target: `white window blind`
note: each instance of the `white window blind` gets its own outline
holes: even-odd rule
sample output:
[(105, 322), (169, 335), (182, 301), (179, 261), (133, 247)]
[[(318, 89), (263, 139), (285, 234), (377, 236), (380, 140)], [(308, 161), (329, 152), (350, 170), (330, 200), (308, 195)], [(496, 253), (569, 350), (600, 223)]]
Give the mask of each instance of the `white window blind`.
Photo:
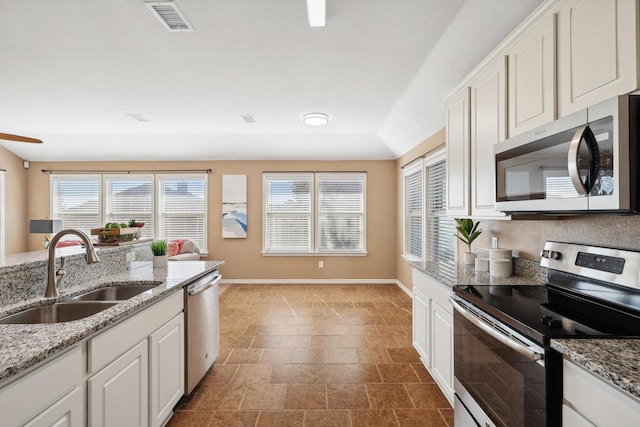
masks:
[(154, 179), (153, 175), (104, 175), (104, 182), (105, 212), (105, 222), (129, 223), (131, 219), (146, 223), (141, 230), (142, 234), (142, 238), (152, 238), (154, 222), (153, 219), (153, 185)]
[(313, 173), (279, 173), (263, 175), (264, 195), (264, 227), (263, 248), (264, 252), (279, 253), (303, 253), (312, 251), (312, 203)]
[(172, 174), (170, 175), (157, 175), (157, 229), (156, 238), (169, 240), (178, 239), (190, 239), (205, 253), (207, 249), (207, 230), (206, 226), (207, 212), (207, 174)]
[(446, 164), (444, 153), (439, 153), (425, 160), (425, 261), (432, 262), (442, 277), (454, 281), (456, 276), (455, 255), (455, 220), (446, 217)]
[[(98, 228), (102, 226), (100, 187), (101, 187), (101, 175), (51, 175), (50, 181), (51, 189), (51, 218), (63, 220), (63, 228), (72, 228), (80, 230), (90, 236), (91, 228)], [(69, 239), (75, 239), (75, 236), (68, 236)]]
[(413, 260), (422, 260), (423, 249), (423, 163), (421, 160), (404, 169), (403, 173), (404, 179), (404, 256)]
[(318, 252), (363, 252), (365, 247), (365, 181), (366, 175), (362, 173), (316, 173), (318, 209)]

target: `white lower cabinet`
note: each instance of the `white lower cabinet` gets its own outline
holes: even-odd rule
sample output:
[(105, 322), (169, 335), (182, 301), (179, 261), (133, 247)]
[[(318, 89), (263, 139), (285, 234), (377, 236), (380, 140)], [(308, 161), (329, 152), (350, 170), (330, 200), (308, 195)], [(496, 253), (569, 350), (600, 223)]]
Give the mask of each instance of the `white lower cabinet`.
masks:
[(453, 396), (453, 314), (437, 303), (432, 301), (431, 310), (431, 326), (433, 341), (431, 373), (434, 377), (447, 396)]
[(563, 406), (562, 411), (563, 427), (626, 427), (637, 426), (640, 419), (640, 401), (628, 393), (621, 390), (570, 361), (563, 360)]
[(117, 427), (121, 426), (140, 427), (148, 425), (148, 346), (146, 338), (130, 350), (89, 379), (88, 386), (89, 422), (92, 427)]
[(78, 387), (51, 406), (31, 421), (25, 424), (25, 427), (81, 427), (86, 425), (85, 418), (85, 391), (84, 387)]
[(185, 340), (183, 315), (181, 314), (149, 336), (149, 343), (150, 353), (149, 358), (150, 406), (150, 425), (154, 427), (161, 426), (172, 413), (173, 408), (184, 393), (185, 380), (184, 369), (184, 344)]
[(454, 396), (453, 387), (453, 309), (448, 299), (453, 293), (449, 287), (441, 284), (426, 274), (414, 269), (412, 274), (413, 290), (413, 341), (414, 347), (420, 355), (422, 362), (452, 405)]
[(428, 353), (429, 321), (429, 298), (422, 292), (414, 286), (413, 291), (413, 343), (414, 347), (418, 352), (425, 366), (430, 366), (429, 354)]
[(164, 425), (172, 413), (173, 407), (184, 394), (184, 335), (183, 292), (177, 292), (148, 307), (131, 317), (75, 345), (60, 355), (7, 384), (0, 384), (0, 426), (58, 427), (107, 426), (115, 427), (158, 426)]

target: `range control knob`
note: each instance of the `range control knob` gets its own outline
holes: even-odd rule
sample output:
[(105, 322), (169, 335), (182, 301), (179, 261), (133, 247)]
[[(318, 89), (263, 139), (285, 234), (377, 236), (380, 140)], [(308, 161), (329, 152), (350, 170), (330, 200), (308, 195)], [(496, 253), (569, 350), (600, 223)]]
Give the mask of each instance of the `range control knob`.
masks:
[(540, 256), (544, 258), (556, 260), (560, 260), (562, 258), (562, 254), (559, 252), (551, 250), (543, 250), (540, 252)]

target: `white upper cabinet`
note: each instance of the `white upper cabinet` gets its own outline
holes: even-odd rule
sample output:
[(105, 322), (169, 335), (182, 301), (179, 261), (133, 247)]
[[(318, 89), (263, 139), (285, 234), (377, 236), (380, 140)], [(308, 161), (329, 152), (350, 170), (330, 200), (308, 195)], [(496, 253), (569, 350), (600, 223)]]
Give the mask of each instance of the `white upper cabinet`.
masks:
[(469, 87), (464, 87), (447, 101), (446, 112), (446, 137), (447, 157), (446, 161), (447, 175), (447, 216), (468, 216), (470, 212), (469, 202), (470, 181), (469, 177), (470, 165), (470, 137), (469, 126), (470, 104)]
[(636, 90), (639, 86), (638, 81), (638, 39), (637, 28), (638, 2), (634, 0), (562, 0), (558, 12), (558, 86), (559, 94), (558, 103), (559, 115), (564, 116), (609, 98)]
[(552, 13), (543, 16), (520, 36), (509, 49), (508, 54), (509, 84), (509, 138), (549, 122), (556, 119), (556, 16)]
[(507, 106), (507, 89), (506, 84), (507, 65), (505, 56), (501, 56), (476, 76), (471, 83), (471, 207), (471, 216), (504, 216), (504, 213), (494, 211), (495, 195), (494, 144), (506, 138)]

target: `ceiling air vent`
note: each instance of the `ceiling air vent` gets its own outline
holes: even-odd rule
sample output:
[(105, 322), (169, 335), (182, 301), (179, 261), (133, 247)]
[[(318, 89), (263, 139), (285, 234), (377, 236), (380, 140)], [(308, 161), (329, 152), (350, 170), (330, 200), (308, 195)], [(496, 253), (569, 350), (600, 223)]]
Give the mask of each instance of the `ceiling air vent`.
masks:
[(241, 115), (242, 119), (247, 123), (255, 123), (256, 121), (255, 116), (253, 115)]
[(165, 1), (163, 2), (144, 2), (147, 6), (169, 32), (175, 32), (193, 31), (193, 29), (182, 12), (180, 10), (174, 2), (170, 1)]

